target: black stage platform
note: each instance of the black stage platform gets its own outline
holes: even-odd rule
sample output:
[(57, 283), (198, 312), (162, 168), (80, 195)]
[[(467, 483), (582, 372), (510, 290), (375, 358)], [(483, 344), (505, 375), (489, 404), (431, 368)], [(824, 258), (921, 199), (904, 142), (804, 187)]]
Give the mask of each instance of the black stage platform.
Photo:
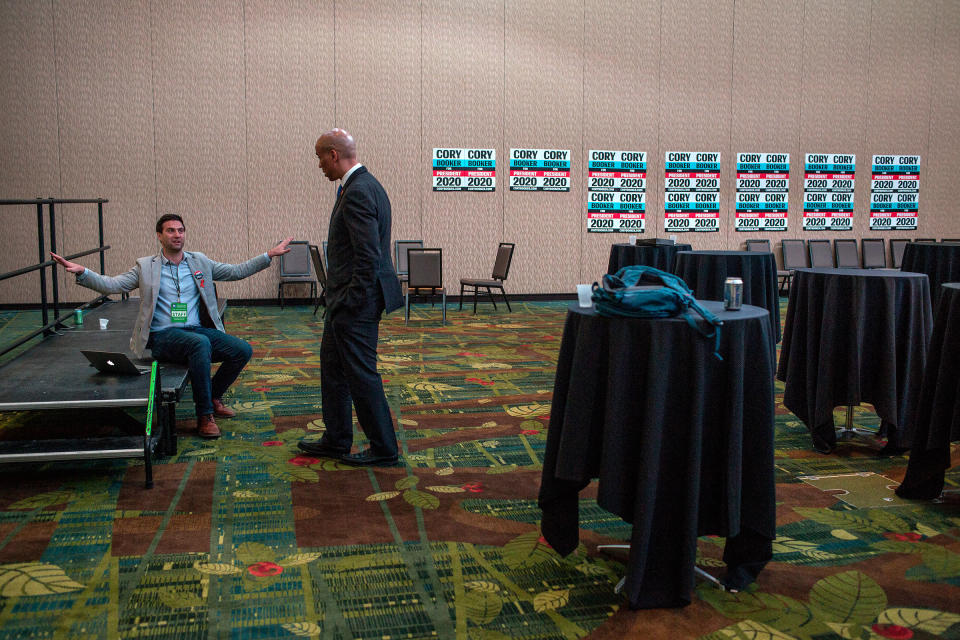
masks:
[[(109, 302), (85, 314), (83, 325), (62, 330), (56, 335), (48, 336), (0, 368), (0, 411), (69, 410), (147, 407), (150, 400), (150, 375), (118, 376), (102, 374), (90, 365), (80, 350), (123, 352), (135, 359), (129, 351), (129, 341), (139, 305), (139, 298), (116, 302)], [(186, 385), (188, 374), (186, 367), (163, 362), (158, 368), (154, 405), (157, 414), (156, 431), (147, 423), (139, 435), (76, 439), (45, 439), (43, 433), (31, 434), (34, 439), (0, 441), (0, 463), (101, 458), (144, 457), (148, 487), (152, 486), (151, 453), (170, 455), (176, 453), (176, 439), (174, 431), (174, 409)], [(99, 330), (99, 318), (109, 319), (108, 330)]]

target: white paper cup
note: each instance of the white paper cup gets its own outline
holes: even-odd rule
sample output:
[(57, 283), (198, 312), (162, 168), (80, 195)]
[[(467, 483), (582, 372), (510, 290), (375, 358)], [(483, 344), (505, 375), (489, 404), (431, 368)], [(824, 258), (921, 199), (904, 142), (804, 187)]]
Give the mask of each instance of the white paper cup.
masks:
[(673, 234), (669, 236), (670, 241), (674, 242), (675, 244), (677, 241), (677, 236), (674, 234)]
[(577, 291), (580, 308), (588, 308), (592, 306), (592, 285), (588, 284), (577, 284)]
[(628, 238), (628, 243), (631, 245), (635, 245), (637, 241), (637, 235), (629, 235)]
[(104, 318), (100, 318), (99, 321), (99, 325), (101, 330), (106, 330), (108, 326), (109, 320), (110, 319)]

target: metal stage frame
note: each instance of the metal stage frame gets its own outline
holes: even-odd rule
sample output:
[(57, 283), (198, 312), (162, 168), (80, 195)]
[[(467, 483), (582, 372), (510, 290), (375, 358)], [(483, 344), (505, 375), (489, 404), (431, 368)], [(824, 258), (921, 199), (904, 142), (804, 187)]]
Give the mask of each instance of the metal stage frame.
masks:
[[(96, 438), (18, 440), (0, 441), (0, 463), (140, 457), (144, 458), (147, 488), (152, 488), (152, 455), (175, 455), (177, 447), (174, 430), (175, 406), (185, 387), (188, 376), (186, 367), (152, 361), (151, 374), (142, 376), (119, 376), (102, 374), (90, 367), (80, 351), (91, 350), (129, 353), (129, 340), (139, 306), (139, 299), (115, 301), (104, 295), (82, 305), (87, 322), (81, 325), (64, 322), (75, 314), (73, 308), (61, 314), (57, 269), (57, 264), (46, 256), (43, 207), (48, 209), (50, 251), (56, 252), (56, 204), (97, 204), (99, 246), (64, 257), (69, 260), (96, 253), (100, 255), (100, 273), (105, 272), (105, 251), (111, 248), (103, 242), (103, 206), (107, 199), (38, 198), (0, 201), (0, 205), (27, 205), (36, 207), (39, 263), (1, 274), (0, 281), (40, 270), (41, 328), (0, 349), (1, 356), (41, 335), (43, 339), (0, 367), (0, 411), (18, 411), (146, 407), (147, 415), (143, 435)], [(52, 301), (47, 294), (47, 268), (51, 269)], [(108, 330), (99, 330), (99, 318), (109, 319)]]

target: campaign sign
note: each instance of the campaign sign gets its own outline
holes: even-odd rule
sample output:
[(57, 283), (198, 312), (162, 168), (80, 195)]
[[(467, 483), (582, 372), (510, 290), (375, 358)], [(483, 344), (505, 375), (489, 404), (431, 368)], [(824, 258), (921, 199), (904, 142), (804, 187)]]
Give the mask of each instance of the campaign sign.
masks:
[(920, 155), (874, 155), (872, 165), (870, 216), (870, 230), (913, 230), (917, 229), (919, 186)]
[(664, 207), (664, 227), (667, 232), (684, 232), (693, 231), (714, 232), (719, 231), (719, 198), (720, 152), (665, 152)]
[(510, 191), (570, 191), (570, 151), (555, 149), (511, 149), (510, 150)]
[(608, 232), (641, 233), (645, 231), (646, 188), (647, 182), (647, 152), (631, 151), (590, 150), (588, 154), (587, 213), (587, 232)]
[(495, 191), (496, 183), (496, 154), (495, 149), (434, 148), (432, 157), (433, 191)]
[(805, 162), (803, 206), (803, 230), (852, 230), (852, 218), (854, 206), (854, 193), (856, 156), (852, 154), (806, 154)]
[(786, 231), (789, 200), (789, 154), (781, 153), (738, 153), (735, 212), (735, 231)]

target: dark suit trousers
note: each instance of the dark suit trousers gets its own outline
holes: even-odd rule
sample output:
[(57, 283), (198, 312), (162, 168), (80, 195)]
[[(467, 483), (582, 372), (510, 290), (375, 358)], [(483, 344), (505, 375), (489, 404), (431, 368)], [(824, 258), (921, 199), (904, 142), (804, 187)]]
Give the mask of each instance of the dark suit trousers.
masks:
[(395, 456), (398, 450), (392, 419), (380, 376), (377, 372), (377, 350), (379, 322), (383, 307), (382, 296), (365, 302), (364, 307), (356, 313), (346, 310), (336, 310), (326, 318), (320, 353), (321, 361), (321, 376), (322, 410), (326, 431), (322, 441), (326, 446), (347, 451), (351, 448), (353, 438), (351, 405), (355, 406), (358, 422), (376, 455)]

